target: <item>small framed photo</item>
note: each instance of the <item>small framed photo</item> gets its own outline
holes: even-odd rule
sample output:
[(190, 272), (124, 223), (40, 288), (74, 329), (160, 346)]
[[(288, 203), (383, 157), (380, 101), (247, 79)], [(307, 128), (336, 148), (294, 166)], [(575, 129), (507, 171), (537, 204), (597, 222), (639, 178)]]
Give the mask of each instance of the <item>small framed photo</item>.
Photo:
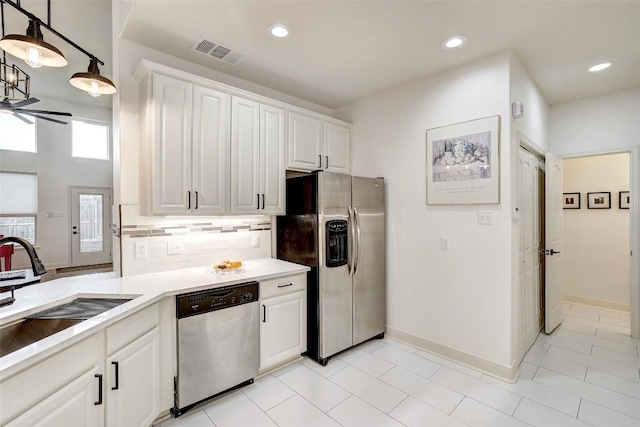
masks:
[(587, 205), (588, 209), (611, 209), (611, 192), (588, 192), (587, 195)]
[(630, 195), (629, 191), (620, 191), (619, 194), (619, 209), (629, 209), (630, 207)]
[(577, 192), (579, 193), (563, 193), (563, 209), (580, 209), (581, 207), (581, 203), (580, 201), (581, 197), (581, 193)]

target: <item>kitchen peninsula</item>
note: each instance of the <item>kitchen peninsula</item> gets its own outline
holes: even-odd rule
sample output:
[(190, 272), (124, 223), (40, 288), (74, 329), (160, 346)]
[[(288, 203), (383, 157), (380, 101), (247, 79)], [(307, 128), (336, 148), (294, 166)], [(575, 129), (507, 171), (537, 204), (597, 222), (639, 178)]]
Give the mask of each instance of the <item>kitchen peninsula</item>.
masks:
[[(175, 295), (252, 281), (260, 282), (260, 304), (264, 307), (281, 295), (262, 289), (283, 289), (282, 293), (298, 292), (303, 298), (300, 307), (305, 310), (295, 321), (306, 320), (306, 290), (297, 286), (281, 287), (278, 282), (306, 283), (307, 267), (279, 260), (267, 258), (246, 261), (241, 271), (222, 274), (210, 273), (203, 267), (119, 278), (109, 273), (58, 279), (26, 287), (16, 291), (16, 303), (0, 309), (0, 325), (4, 327), (39, 312), (82, 298), (121, 298), (129, 301), (0, 358), (0, 424), (8, 426), (31, 425), (31, 421), (48, 419), (54, 424), (62, 419), (74, 419), (81, 425), (148, 425), (173, 406), (173, 383), (176, 370), (176, 332)], [(297, 353), (281, 352), (277, 358), (265, 359), (261, 353), (261, 372), (297, 357), (306, 349), (306, 340), (303, 346), (296, 348)], [(261, 325), (261, 346), (266, 338)], [(300, 329), (306, 333), (306, 325), (300, 323)], [(298, 337), (307, 337), (301, 331)], [(271, 325), (269, 331), (278, 330)], [(47, 382), (40, 381), (45, 375)]]

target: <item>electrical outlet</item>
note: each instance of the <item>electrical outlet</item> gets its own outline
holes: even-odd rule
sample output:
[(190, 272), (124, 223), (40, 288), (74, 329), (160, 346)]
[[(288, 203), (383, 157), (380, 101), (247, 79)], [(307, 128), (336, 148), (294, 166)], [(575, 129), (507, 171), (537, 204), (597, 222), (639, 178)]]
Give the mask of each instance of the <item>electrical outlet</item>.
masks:
[(147, 257), (147, 243), (145, 242), (136, 242), (134, 245), (135, 259), (146, 259)]
[(259, 247), (260, 247), (260, 236), (258, 235), (253, 235), (252, 238), (252, 247), (256, 248)]
[(184, 243), (174, 242), (167, 242), (167, 254), (169, 255), (173, 255), (182, 254), (184, 251)]
[(449, 237), (441, 237), (441, 246), (440, 244), (441, 250), (449, 250), (450, 244), (450, 242)]

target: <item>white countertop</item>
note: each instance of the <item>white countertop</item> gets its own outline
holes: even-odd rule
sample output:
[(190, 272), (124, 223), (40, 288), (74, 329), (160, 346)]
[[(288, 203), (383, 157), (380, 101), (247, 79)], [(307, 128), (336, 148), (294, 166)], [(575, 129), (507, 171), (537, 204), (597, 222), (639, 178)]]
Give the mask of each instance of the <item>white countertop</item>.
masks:
[(0, 358), (0, 381), (5, 378), (94, 333), (168, 296), (254, 280), (262, 280), (306, 272), (310, 269), (305, 266), (271, 258), (244, 261), (242, 271), (219, 274), (208, 272), (203, 267), (125, 277), (117, 277), (112, 273), (107, 273), (69, 277), (57, 279), (24, 287), (15, 291), (16, 300), (12, 306), (0, 307), (0, 325), (4, 325), (49, 308), (69, 302), (79, 297), (126, 297), (134, 299), (126, 303)]

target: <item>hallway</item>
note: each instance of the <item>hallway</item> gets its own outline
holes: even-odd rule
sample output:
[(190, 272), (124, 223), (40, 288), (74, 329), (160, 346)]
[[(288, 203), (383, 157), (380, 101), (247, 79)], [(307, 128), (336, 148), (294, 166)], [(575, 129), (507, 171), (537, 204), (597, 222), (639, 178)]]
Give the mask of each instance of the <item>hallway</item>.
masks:
[(551, 336), (541, 334), (520, 365), (520, 377), (516, 383), (510, 384), (388, 338), (371, 341), (333, 359), (324, 368), (307, 358), (259, 378), (251, 385), (202, 405), (179, 418), (162, 422), (161, 427), (250, 427), (271, 426), (291, 427), (432, 426), (465, 426), (492, 427), (509, 426), (571, 427), (575, 426), (638, 427), (640, 423), (640, 341), (629, 337), (629, 314), (577, 304), (564, 304), (565, 320)]

